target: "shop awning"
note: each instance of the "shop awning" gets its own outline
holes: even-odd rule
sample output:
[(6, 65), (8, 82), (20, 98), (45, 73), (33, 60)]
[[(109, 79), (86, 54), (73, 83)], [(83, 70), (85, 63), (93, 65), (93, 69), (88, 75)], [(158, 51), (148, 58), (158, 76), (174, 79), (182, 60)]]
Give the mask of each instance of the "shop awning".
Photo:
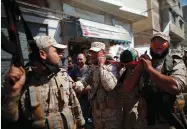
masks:
[(99, 23), (95, 22), (82, 19), (79, 19), (80, 24), (82, 31), (82, 35), (86, 37), (90, 37), (106, 39), (115, 40), (131, 42), (131, 38), (130, 34), (127, 30), (122, 27), (111, 26), (109, 25)]

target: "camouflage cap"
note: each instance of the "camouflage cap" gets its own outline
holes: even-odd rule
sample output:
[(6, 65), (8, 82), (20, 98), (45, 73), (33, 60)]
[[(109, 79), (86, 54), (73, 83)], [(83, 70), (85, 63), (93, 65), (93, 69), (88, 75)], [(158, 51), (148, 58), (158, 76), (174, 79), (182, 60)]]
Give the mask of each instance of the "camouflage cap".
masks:
[(91, 44), (91, 48), (89, 50), (93, 51), (98, 52), (101, 50), (105, 50), (105, 44), (101, 42), (92, 42)]
[(153, 38), (158, 37), (159, 37), (165, 40), (169, 43), (170, 43), (170, 36), (162, 32), (159, 32), (155, 33), (151, 39), (152, 42)]
[(52, 46), (56, 48), (63, 49), (67, 48), (67, 45), (65, 45), (57, 43), (55, 39), (50, 37), (51, 36), (38, 36), (34, 37), (34, 39), (36, 42), (37, 47), (40, 49), (47, 48), (47, 47)]

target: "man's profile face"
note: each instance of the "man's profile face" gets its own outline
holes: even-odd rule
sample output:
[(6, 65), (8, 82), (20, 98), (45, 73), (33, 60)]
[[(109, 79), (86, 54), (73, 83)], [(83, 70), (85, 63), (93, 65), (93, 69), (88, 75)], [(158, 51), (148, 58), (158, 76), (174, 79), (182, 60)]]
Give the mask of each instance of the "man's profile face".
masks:
[(58, 66), (61, 59), (60, 58), (59, 54), (57, 53), (57, 49), (52, 46), (48, 47), (48, 49), (46, 53), (47, 54), (46, 59), (48, 62), (54, 65), (57, 65)]
[(64, 49), (57, 49), (57, 52), (61, 59), (65, 58), (64, 57)]

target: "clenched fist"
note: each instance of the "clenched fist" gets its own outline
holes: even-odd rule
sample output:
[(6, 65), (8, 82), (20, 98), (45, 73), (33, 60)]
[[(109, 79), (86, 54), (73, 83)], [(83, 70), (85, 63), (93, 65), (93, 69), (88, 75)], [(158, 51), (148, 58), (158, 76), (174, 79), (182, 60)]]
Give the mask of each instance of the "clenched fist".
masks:
[(5, 77), (5, 81), (4, 85), (6, 90), (9, 95), (13, 96), (19, 94), (22, 88), (25, 83), (26, 78), (25, 71), (22, 67), (17, 67), (13, 65), (10, 68), (10, 69), (6, 75)]

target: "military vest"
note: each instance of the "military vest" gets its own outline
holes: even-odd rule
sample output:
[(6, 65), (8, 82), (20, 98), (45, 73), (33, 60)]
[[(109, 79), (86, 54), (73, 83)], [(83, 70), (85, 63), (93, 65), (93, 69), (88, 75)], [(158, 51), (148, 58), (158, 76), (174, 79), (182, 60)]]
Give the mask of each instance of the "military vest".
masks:
[[(184, 127), (185, 123), (181, 122), (179, 118), (176, 116), (177, 112), (181, 113), (181, 108), (183, 108), (185, 102), (184, 101), (184, 97), (182, 93), (179, 95), (173, 95), (169, 93), (161, 91), (156, 85), (150, 78), (148, 74), (144, 73), (143, 75), (144, 81), (144, 85), (141, 91), (142, 96), (145, 98), (147, 105), (147, 115), (148, 125), (154, 125), (155, 123), (155, 121), (159, 116), (160, 115), (166, 119), (168, 123), (169, 124), (174, 126), (180, 129), (184, 129)], [(174, 59), (179, 59), (178, 57), (172, 56), (173, 57), (167, 56), (164, 61), (163, 66), (162, 64), (162, 69), (161, 73), (169, 76), (171, 73), (171, 71), (176, 64), (175, 65)]]
[(111, 108), (112, 109), (117, 107), (120, 106), (120, 100), (118, 95), (120, 94), (117, 93), (117, 89), (114, 88), (112, 91), (108, 91), (106, 90), (101, 82), (101, 77), (99, 71), (94, 70), (94, 72), (92, 72), (90, 76), (92, 77), (91, 81), (93, 85), (93, 87), (91, 93), (91, 98), (90, 96), (91, 102), (93, 106), (92, 108), (93, 112), (97, 110), (103, 110), (109, 108)]
[[(60, 72), (56, 75), (53, 77), (55, 81), (54, 80), (52, 85), (57, 85), (59, 95), (61, 100), (60, 103), (62, 107), (63, 108), (61, 112), (56, 111), (58, 112), (50, 113), (50, 114), (46, 116), (44, 112), (44, 104), (41, 100), (40, 96), (36, 87), (41, 85), (42, 84), (38, 84), (37, 79), (35, 75), (37, 73), (33, 73), (32, 71), (29, 71), (27, 74), (28, 81), (27, 79), (28, 86), (27, 89), (27, 94), (29, 98), (30, 102), (30, 107), (32, 126), (34, 128), (53, 129), (74, 129), (76, 128), (74, 116), (73, 117), (72, 111), (68, 106), (66, 102), (67, 100), (68, 102), (67, 98), (64, 97), (64, 91), (63, 93), (64, 87), (68, 85), (67, 82), (69, 81), (67, 77), (59, 77), (62, 76)], [(73, 93), (68, 93), (70, 94), (69, 98), (71, 105), (69, 106), (73, 106), (74, 103), (71, 94)]]

